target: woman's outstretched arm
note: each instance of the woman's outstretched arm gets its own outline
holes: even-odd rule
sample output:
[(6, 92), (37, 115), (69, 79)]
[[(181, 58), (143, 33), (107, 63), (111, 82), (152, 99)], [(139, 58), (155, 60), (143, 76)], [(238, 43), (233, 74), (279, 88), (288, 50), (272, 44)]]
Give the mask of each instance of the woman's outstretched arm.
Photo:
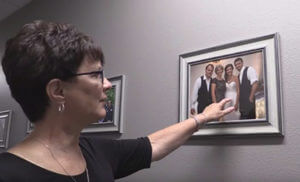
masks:
[(192, 118), (183, 121), (153, 133), (148, 136), (152, 147), (152, 161), (156, 161), (161, 159), (167, 155), (187, 141), (187, 139), (195, 132), (200, 128), (198, 127), (207, 122), (221, 117), (233, 111), (235, 107), (230, 107), (224, 110), (223, 111), (224, 104), (230, 101), (229, 99), (224, 99), (218, 103), (214, 103), (205, 108), (205, 110), (200, 114), (196, 115)]

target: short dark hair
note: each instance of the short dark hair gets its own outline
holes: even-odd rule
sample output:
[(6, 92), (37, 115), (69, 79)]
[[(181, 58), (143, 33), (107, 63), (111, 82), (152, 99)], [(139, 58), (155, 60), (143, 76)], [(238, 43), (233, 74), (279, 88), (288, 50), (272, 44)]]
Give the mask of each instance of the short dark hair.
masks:
[(214, 65), (213, 64), (209, 64), (205, 67), (206, 71), (208, 67), (211, 66), (212, 68), (213, 69), (214, 69)]
[(51, 79), (57, 78), (66, 81), (72, 81), (72, 74), (76, 73), (86, 55), (94, 61), (99, 61), (104, 65), (104, 57), (101, 48), (95, 45), (90, 37), (78, 31), (71, 25), (38, 20), (31, 23), (25, 24), (17, 35), (6, 42), (6, 46), (3, 58), (2, 59), (2, 67), (13, 98), (20, 104), (25, 114), (32, 123), (42, 119), (49, 104), (49, 99), (46, 92), (46, 86)]
[(239, 61), (243, 62), (243, 59), (239, 57), (240, 58), (236, 58), (234, 61), (234, 65), (237, 61)]

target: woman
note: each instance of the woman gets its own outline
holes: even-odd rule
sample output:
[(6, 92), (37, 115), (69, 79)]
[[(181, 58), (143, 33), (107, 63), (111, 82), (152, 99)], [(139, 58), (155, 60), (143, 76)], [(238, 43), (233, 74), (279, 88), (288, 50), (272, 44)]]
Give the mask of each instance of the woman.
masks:
[[(226, 86), (225, 81), (222, 76), (223, 74), (224, 67), (221, 65), (217, 65), (215, 69), (215, 72), (217, 76), (212, 80), (211, 89), (212, 100), (214, 104), (215, 103), (220, 102), (221, 100), (225, 98), (225, 96)], [(224, 120), (223, 117), (221, 117), (217, 120), (222, 121)]]
[(50, 181), (61, 182), (71, 181), (76, 182), (97, 182), (101, 181), (110, 182), (133, 173), (141, 169), (150, 167), (151, 161), (159, 160), (181, 145), (206, 122), (231, 112), (233, 108), (222, 110), (225, 103), (230, 100), (226, 99), (221, 102), (207, 107), (202, 113), (179, 123), (142, 138), (130, 140), (106, 140), (95, 137), (80, 137), (80, 133), (83, 128), (105, 117), (105, 105), (107, 97), (105, 92), (111, 88), (111, 83), (104, 77), (103, 72), (104, 57), (100, 48), (94, 44), (90, 37), (78, 31), (71, 25), (39, 21), (35, 21), (23, 26), (20, 32), (6, 43), (6, 47), (2, 63), (3, 70), (12, 95), (21, 106), (28, 119), (35, 124), (35, 129), (25, 140), (0, 155), (0, 182), (17, 181), (41, 181), (46, 182)]
[(237, 76), (233, 75), (233, 72), (234, 68), (232, 64), (227, 64), (225, 67), (225, 75), (226, 87), (225, 98), (230, 98), (231, 100), (231, 102), (226, 104), (225, 107), (226, 108), (233, 106), (234, 106), (235, 110), (235, 111), (225, 116), (224, 117), (225, 120), (239, 120), (240, 116), (240, 113), (238, 112), (239, 100), (240, 91), (239, 90), (239, 81)]
[(215, 72), (217, 76), (212, 81), (211, 89), (212, 91), (212, 101), (215, 103), (219, 102), (223, 99), (225, 98), (226, 85), (225, 81), (222, 76), (223, 76), (223, 72), (224, 68), (222, 65), (217, 65), (215, 69)]

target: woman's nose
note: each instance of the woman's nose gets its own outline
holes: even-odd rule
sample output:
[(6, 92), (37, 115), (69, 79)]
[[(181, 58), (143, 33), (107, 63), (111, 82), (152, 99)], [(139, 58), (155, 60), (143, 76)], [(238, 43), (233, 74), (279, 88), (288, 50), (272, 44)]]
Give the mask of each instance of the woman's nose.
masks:
[(106, 78), (104, 78), (103, 87), (104, 90), (107, 90), (112, 88), (112, 85), (110, 81)]

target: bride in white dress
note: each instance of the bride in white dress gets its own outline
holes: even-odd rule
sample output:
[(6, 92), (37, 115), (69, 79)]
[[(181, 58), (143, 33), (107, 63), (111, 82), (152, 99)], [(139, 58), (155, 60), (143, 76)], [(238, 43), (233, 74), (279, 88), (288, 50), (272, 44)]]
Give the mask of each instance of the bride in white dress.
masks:
[(239, 120), (240, 118), (240, 112), (238, 111), (239, 97), (239, 82), (238, 77), (233, 75), (233, 70), (234, 68), (232, 64), (227, 64), (225, 67), (225, 75), (226, 87), (225, 98), (229, 98), (233, 101), (231, 102), (226, 104), (225, 107), (226, 108), (233, 106), (235, 107), (235, 111), (232, 112), (224, 117), (224, 121), (235, 120)]

